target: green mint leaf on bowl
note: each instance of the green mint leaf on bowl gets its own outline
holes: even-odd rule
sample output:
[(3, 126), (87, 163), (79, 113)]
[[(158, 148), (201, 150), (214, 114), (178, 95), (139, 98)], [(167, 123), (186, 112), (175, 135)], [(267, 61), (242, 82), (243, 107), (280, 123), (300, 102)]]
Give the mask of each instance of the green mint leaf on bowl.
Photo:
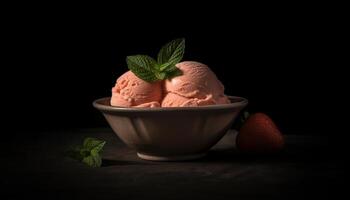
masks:
[(103, 150), (104, 144), (105, 146), (106, 141), (101, 140), (94, 138), (88, 138), (84, 139), (83, 144), (82, 146), (77, 146), (73, 148), (70, 149), (67, 153), (68, 156), (74, 159), (82, 162), (86, 164), (91, 167), (100, 167), (102, 163), (102, 159), (101, 154)]
[(180, 39), (176, 39), (168, 43), (163, 46), (158, 54), (157, 61), (151, 57), (146, 55), (141, 55), (127, 56), (126, 60), (128, 67), (137, 77), (145, 81), (149, 82), (153, 82), (163, 80), (177, 76), (181, 75), (183, 73), (175, 65), (182, 60), (184, 54), (185, 46), (185, 39), (181, 38)]

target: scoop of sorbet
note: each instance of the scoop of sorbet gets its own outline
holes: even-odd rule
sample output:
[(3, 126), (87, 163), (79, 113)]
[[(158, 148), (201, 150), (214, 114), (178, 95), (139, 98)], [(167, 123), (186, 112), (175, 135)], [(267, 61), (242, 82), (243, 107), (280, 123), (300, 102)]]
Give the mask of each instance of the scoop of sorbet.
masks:
[(160, 107), (160, 103), (162, 99), (162, 86), (160, 82), (149, 83), (139, 78), (133, 73), (130, 70), (118, 78), (115, 85), (112, 89), (112, 96), (110, 102), (112, 106), (129, 107)]
[(226, 95), (224, 95), (224, 87), (221, 82), (217, 79), (216, 75), (204, 64), (198, 62), (192, 61), (185, 61), (175, 65), (182, 71), (183, 75), (174, 77), (171, 79), (165, 81), (165, 96), (162, 102), (161, 107), (172, 107), (199, 106), (221, 104), (226, 104), (230, 102)]

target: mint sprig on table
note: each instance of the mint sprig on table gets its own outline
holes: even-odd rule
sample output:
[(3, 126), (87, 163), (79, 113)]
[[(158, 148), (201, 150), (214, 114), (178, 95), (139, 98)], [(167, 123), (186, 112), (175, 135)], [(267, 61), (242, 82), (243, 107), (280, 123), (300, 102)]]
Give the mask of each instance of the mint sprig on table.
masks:
[(183, 74), (181, 72), (175, 65), (181, 61), (183, 57), (185, 49), (185, 41), (184, 37), (179, 39), (176, 39), (164, 45), (159, 52), (156, 60), (149, 56), (145, 55), (139, 55), (127, 56), (126, 60), (128, 67), (136, 76), (145, 81), (149, 82), (153, 82), (170, 78)]
[(80, 161), (91, 167), (100, 167), (102, 163), (102, 159), (101, 154), (106, 141), (101, 140), (94, 138), (88, 138), (84, 139), (83, 144), (82, 146), (77, 146), (67, 151), (67, 155), (72, 158), (76, 160)]

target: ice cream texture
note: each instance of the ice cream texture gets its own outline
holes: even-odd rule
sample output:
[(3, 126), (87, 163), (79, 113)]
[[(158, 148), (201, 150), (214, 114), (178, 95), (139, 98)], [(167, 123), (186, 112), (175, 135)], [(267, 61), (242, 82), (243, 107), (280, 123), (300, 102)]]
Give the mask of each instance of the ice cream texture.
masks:
[(130, 71), (127, 72), (117, 79), (116, 85), (112, 89), (111, 106), (132, 107), (190, 107), (221, 104), (226, 104), (231, 103), (224, 93), (224, 87), (213, 72), (211, 71), (209, 67), (201, 63), (193, 61), (184, 61), (175, 65), (182, 71), (182, 75), (174, 77), (169, 80), (149, 83), (140, 79)]
[(179, 63), (175, 66), (182, 71), (183, 75), (174, 77), (174, 78), (165, 81), (165, 88), (166, 94), (162, 102), (162, 107), (172, 107), (195, 106), (201, 106), (208, 105), (223, 104), (230, 103), (228, 99), (224, 93), (224, 87), (213, 72), (204, 64), (198, 62), (190, 61), (186, 61)]
[(130, 107), (160, 107), (160, 103), (162, 99), (162, 87), (161, 82), (149, 83), (139, 78), (130, 71), (128, 71), (118, 78), (115, 85), (112, 89), (111, 106)]

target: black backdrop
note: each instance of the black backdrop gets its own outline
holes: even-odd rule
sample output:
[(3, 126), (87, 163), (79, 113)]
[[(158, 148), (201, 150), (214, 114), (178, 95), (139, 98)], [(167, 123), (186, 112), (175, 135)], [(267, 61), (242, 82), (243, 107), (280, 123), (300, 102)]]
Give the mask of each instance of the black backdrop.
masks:
[(225, 12), (215, 12), (186, 10), (174, 16), (150, 16), (144, 13), (135, 16), (114, 12), (109, 16), (99, 15), (89, 16), (81, 13), (69, 14), (56, 12), (52, 14), (48, 11), (44, 13), (17, 16), (13, 16), (16, 23), (8, 23), (10, 61), (7, 65), (11, 75), (11, 81), (3, 84), (12, 98), (5, 100), (12, 106), (5, 106), (9, 119), (13, 122), (17, 121), (19, 114), (23, 117), (20, 124), (15, 126), (15, 130), (38, 130), (42, 131), (77, 128), (86, 128), (108, 126), (101, 114), (92, 107), (92, 100), (110, 95), (110, 90), (118, 76), (127, 70), (125, 56), (135, 54), (146, 54), (155, 55), (163, 44), (177, 37), (186, 37), (186, 51), (184, 60), (193, 60), (205, 63), (215, 72), (226, 88), (226, 94), (246, 97), (250, 100), (249, 112), (264, 112), (271, 116), (286, 134), (326, 134), (330, 129), (330, 108), (323, 106), (333, 100), (329, 97), (335, 93), (329, 83), (334, 70), (335, 50), (334, 45), (340, 27), (324, 13), (317, 13), (305, 11), (256, 15), (244, 14), (239, 16)]
[[(250, 159), (235, 157), (234, 166), (241, 163), (252, 167), (259, 174), (258, 179), (264, 178), (262, 172), (252, 165), (261, 164), (263, 170), (269, 168), (269, 163), (273, 165), (279, 178), (267, 177), (267, 188), (257, 188), (265, 197), (272, 187), (276, 192), (271, 196), (290, 195), (291, 187), (298, 197), (309, 197), (305, 194), (332, 196), (344, 194), (345, 168), (342, 160), (345, 156), (347, 129), (335, 131), (347, 117), (335, 115), (337, 110), (346, 114), (343, 94), (348, 94), (348, 73), (342, 73), (340, 69), (348, 67), (341, 60), (348, 57), (346, 42), (348, 22), (344, 22), (346, 12), (334, 10), (329, 4), (319, 8), (320, 3), (311, 5), (274, 5), (239, 7), (235, 5), (210, 5), (205, 8), (172, 2), (164, 8), (155, 8), (151, 10), (147, 7), (136, 3), (132, 6), (110, 6), (111, 10), (105, 11), (84, 8), (85, 3), (78, 6), (37, 4), (29, 1), (30, 6), (17, 3), (11, 8), (3, 6), (1, 29), (2, 64), (0, 68), (1, 74), (1, 126), (2, 164), (0, 168), (4, 175), (0, 182), (2, 188), (12, 195), (23, 195), (38, 194), (55, 198), (83, 193), (87, 196), (86, 187), (98, 192), (104, 191), (96, 180), (104, 180), (102, 187), (108, 190), (102, 170), (94, 172), (62, 162), (57, 153), (62, 151), (63, 144), (70, 145), (76, 141), (61, 132), (74, 133), (69, 129), (104, 127), (108, 126), (101, 114), (92, 107), (92, 100), (109, 95), (117, 77), (127, 70), (125, 56), (135, 54), (156, 54), (161, 45), (177, 37), (186, 37), (186, 51), (184, 60), (195, 60), (207, 64), (216, 74), (226, 87), (226, 94), (246, 97), (250, 102), (248, 108), (249, 112), (265, 112), (273, 118), (284, 134), (311, 134), (331, 136), (326, 139), (333, 146), (310, 145), (305, 141), (305, 148), (294, 147), (297, 152), (293, 153), (293, 146), (289, 149), (292, 153), (273, 158)], [(140, 169), (141, 165), (115, 160), (122, 168)], [(217, 159), (207, 160), (218, 164), (232, 161), (218, 154)], [(245, 184), (241, 176), (238, 180), (247, 191), (251, 191), (251, 184)], [(113, 176), (113, 180), (124, 180), (123, 170)], [(151, 178), (132, 182), (139, 186), (147, 181), (158, 180)], [(58, 131), (63, 134), (60, 138), (54, 133), (50, 139), (50, 131)], [(283, 179), (291, 184), (273, 185)], [(167, 176), (169, 185), (174, 184), (172, 176)], [(174, 165), (164, 165), (161, 172)], [(15, 137), (13, 141), (7, 140), (6, 136)], [(57, 137), (65, 141), (53, 142)], [(112, 167), (104, 170), (111, 170), (120, 169)], [(225, 180), (229, 181), (224, 170)], [(265, 183), (258, 180), (255, 184)], [(156, 175), (163, 175), (154, 170)], [(75, 170), (81, 171), (75, 175)]]

